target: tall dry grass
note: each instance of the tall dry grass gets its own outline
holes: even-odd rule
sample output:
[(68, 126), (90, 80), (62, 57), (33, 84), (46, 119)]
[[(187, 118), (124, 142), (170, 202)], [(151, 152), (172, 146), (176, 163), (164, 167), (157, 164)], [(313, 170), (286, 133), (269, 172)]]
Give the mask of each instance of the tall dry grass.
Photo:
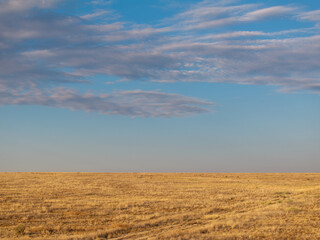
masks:
[(0, 173), (0, 238), (7, 239), (120, 239), (320, 239), (320, 174), (211, 174), (172, 173), (164, 174), (132, 173)]

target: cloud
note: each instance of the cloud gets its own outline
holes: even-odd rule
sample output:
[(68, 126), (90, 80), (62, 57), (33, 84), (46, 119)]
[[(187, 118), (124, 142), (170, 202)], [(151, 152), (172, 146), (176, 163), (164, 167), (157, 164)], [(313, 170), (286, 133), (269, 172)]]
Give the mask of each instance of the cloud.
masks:
[(100, 17), (110, 13), (110, 12), (105, 10), (101, 10), (90, 14), (82, 15), (81, 18), (86, 19), (90, 19)]
[(255, 21), (273, 17), (282, 16), (286, 16), (286, 15), (294, 13), (296, 9), (291, 7), (283, 6), (273, 6), (275, 7), (270, 7), (257, 10), (247, 13), (243, 16), (242, 20), (247, 21)]
[(102, 94), (98, 95), (90, 93), (82, 94), (76, 92), (75, 90), (66, 88), (60, 88), (46, 91), (35, 89), (26, 92), (10, 91), (0, 91), (0, 104), (5, 105), (9, 104), (20, 105), (35, 105), (55, 107), (72, 109), (73, 110), (84, 110), (90, 112), (98, 112), (102, 114), (113, 115), (124, 115), (134, 117), (176, 117), (209, 112), (211, 111), (211, 107), (214, 103), (198, 99), (175, 94), (164, 93), (156, 91), (143, 91), (139, 90), (115, 92), (111, 94)]
[[(14, 0), (0, 1), (0, 97), (2, 104), (38, 104), (96, 111), (111, 114), (121, 114), (135, 116), (177, 116), (193, 113), (206, 112), (206, 103), (196, 99), (186, 98), (184, 104), (180, 105), (173, 100), (184, 96), (156, 92), (148, 93), (116, 92), (107, 97), (102, 95), (81, 95), (77, 90), (80, 84), (95, 85), (94, 76), (101, 75), (107, 77), (111, 76), (117, 80), (163, 82), (218, 82), (240, 84), (254, 84), (278, 86), (284, 91), (305, 90), (319, 94), (320, 74), (320, 35), (318, 25), (319, 10), (307, 12), (291, 6), (266, 6), (262, 4), (237, 4), (233, 1), (203, 1), (156, 24), (152, 25), (122, 21), (118, 18), (104, 17), (113, 11), (101, 6), (106, 1), (91, 1), (91, 5), (97, 8), (81, 16), (63, 14), (59, 11), (54, 11), (60, 4), (60, 0), (49, 0), (45, 1), (31, 0), (22, 1)], [(273, 25), (268, 25), (268, 20), (274, 18), (281, 22), (284, 17), (297, 28), (280, 29)], [(145, 106), (138, 110), (138, 105), (132, 106), (133, 114), (125, 113), (125, 100), (128, 106), (136, 101)], [(159, 103), (153, 112), (150, 101), (144, 105), (147, 96)], [(69, 100), (60, 101), (54, 96), (61, 91), (65, 97), (70, 96)], [(304, 28), (296, 21), (309, 21), (315, 26)], [(119, 110), (104, 106), (117, 106)], [(171, 104), (164, 104), (166, 98)], [(246, 25), (259, 21), (259, 24)], [(108, 2), (108, 8), (113, 5)]]
[(233, 24), (240, 20), (240, 16), (251, 9), (254, 9), (256, 5), (252, 4), (239, 5), (233, 6), (218, 6), (213, 3), (205, 4), (201, 3), (194, 6), (193, 8), (178, 15), (177, 15), (176, 19), (182, 27), (188, 30), (193, 29), (202, 29), (215, 27), (219, 27), (227, 25)]
[(196, 6), (191, 7), (191, 9), (177, 15), (177, 19), (181, 21), (193, 23), (191, 22), (200, 22), (205, 20), (220, 19), (226, 18), (232, 16), (238, 16), (256, 7), (256, 5), (254, 4), (235, 5), (229, 6), (218, 6), (214, 3), (203, 2), (199, 4), (194, 5)]
[(233, 32), (228, 32), (219, 34), (207, 35), (203, 37), (199, 38), (199, 39), (203, 40), (208, 39), (217, 39), (232, 38), (243, 37), (260, 36), (264, 36), (268, 35), (267, 33), (260, 31), (235, 31)]
[(300, 19), (304, 20), (311, 21), (315, 22), (320, 23), (320, 10), (317, 10), (313, 11), (305, 12), (299, 15)]
[(22, 0), (24, 1), (18, 0), (3, 0), (1, 1), (0, 2), (0, 13), (8, 13), (25, 11), (34, 8), (47, 8), (51, 7), (58, 2), (62, 0), (40, 0), (42, 1), (36, 0)]
[(226, 5), (217, 5), (216, 3), (206, 2), (207, 1), (195, 5), (192, 9), (182, 13), (177, 16), (176, 19), (179, 23), (182, 26), (186, 29), (204, 29), (229, 25), (242, 24), (248, 22), (259, 21), (272, 18), (279, 17), (289, 16), (295, 14), (297, 9), (292, 7), (286, 6), (276, 6), (264, 8), (259, 8), (259, 5), (255, 4), (251, 4), (233, 5), (230, 6)]

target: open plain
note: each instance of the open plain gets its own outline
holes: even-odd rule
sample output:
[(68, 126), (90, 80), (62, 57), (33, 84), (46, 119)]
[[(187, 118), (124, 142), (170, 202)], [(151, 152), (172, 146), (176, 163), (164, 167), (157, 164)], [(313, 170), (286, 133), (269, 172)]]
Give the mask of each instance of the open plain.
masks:
[(27, 173), (0, 173), (0, 238), (5, 239), (157, 239), (320, 239), (320, 173), (315, 173), (234, 174), (214, 173)]

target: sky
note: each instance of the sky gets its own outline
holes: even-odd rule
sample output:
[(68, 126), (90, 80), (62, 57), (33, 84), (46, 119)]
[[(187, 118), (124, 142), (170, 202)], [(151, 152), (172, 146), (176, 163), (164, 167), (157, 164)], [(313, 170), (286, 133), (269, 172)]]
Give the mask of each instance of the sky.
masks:
[(209, 1), (175, 0), (0, 0), (0, 171), (40, 171), (137, 172), (320, 172), (320, 2), (316, 0), (275, 1), (225, 0)]

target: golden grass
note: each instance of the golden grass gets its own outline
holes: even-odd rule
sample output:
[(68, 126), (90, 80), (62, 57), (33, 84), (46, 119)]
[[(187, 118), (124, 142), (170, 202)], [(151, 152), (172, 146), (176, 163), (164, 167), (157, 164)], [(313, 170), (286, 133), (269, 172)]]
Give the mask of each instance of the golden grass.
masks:
[(164, 174), (134, 173), (0, 173), (0, 238), (9, 239), (111, 239), (274, 239), (320, 239), (320, 173), (298, 174), (213, 174), (172, 173)]

